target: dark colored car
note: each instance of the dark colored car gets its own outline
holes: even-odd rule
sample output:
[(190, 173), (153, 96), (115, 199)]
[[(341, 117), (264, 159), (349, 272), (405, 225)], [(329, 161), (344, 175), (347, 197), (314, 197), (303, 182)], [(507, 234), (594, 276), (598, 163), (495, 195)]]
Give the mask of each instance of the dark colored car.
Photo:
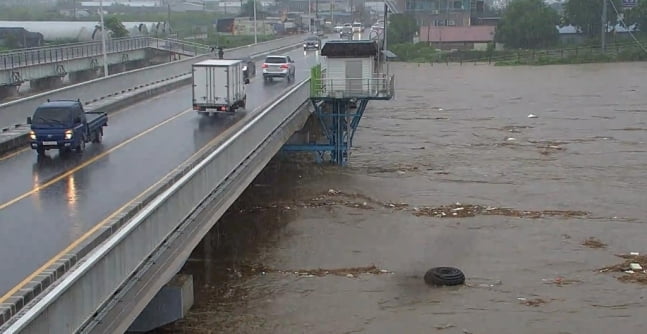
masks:
[(242, 59), (243, 65), (242, 72), (243, 70), (243, 79), (245, 80), (249, 80), (254, 77), (256, 76), (256, 71), (255, 62), (249, 57), (247, 57)]
[(304, 50), (312, 50), (310, 49), (319, 50), (321, 47), (321, 41), (319, 37), (315, 36), (308, 36), (304, 41), (303, 46)]

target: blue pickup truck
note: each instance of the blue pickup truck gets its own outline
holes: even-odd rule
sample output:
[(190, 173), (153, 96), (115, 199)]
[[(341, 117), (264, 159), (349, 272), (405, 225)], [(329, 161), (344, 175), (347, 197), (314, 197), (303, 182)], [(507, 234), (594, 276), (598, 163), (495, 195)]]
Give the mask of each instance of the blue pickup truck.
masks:
[(39, 106), (35, 111), (32, 117), (27, 117), (27, 123), (31, 125), (30, 137), (31, 141), (30, 144), (32, 149), (36, 150), (39, 155), (43, 155), (47, 150), (54, 149), (58, 149), (61, 153), (75, 149), (79, 153), (84, 151), (87, 142), (101, 143), (103, 134), (103, 127), (107, 126), (108, 118), (106, 113), (102, 112), (85, 112), (82, 103), (78, 100), (61, 100), (49, 101)]

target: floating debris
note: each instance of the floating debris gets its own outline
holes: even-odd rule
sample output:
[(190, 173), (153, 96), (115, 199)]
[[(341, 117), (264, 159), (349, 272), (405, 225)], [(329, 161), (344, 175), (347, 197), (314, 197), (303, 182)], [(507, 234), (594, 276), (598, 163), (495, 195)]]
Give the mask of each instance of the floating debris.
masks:
[(427, 216), (444, 218), (445, 217), (463, 218), (468, 217), (474, 217), (478, 215), (489, 215), (506, 216), (524, 218), (539, 218), (547, 216), (576, 217), (589, 215), (588, 213), (583, 211), (571, 211), (551, 210), (535, 211), (519, 210), (507, 208), (488, 207), (479, 205), (448, 205), (450, 206), (430, 207), (423, 207), (414, 212), (414, 215), (419, 216)]
[(618, 257), (625, 259), (625, 261), (619, 264), (602, 268), (597, 271), (602, 272), (611, 272), (622, 273), (622, 275), (616, 278), (622, 282), (643, 284), (647, 285), (647, 270), (642, 269), (647, 266), (647, 256), (643, 255), (617, 254)]
[(589, 238), (585, 240), (582, 244), (584, 246), (591, 248), (605, 248), (608, 246), (600, 240), (594, 237), (589, 237)]
[(535, 307), (537, 307), (543, 304), (545, 304), (549, 302), (545, 300), (540, 298), (529, 299), (523, 298), (519, 298), (517, 299), (521, 301), (521, 304), (528, 306)]

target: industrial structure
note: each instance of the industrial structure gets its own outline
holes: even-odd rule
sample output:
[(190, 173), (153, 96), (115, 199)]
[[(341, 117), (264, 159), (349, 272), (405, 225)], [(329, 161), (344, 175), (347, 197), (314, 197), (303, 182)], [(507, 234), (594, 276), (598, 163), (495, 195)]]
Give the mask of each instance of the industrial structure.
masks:
[(348, 161), (353, 138), (356, 130), (370, 100), (390, 100), (394, 95), (394, 76), (385, 71), (386, 63), (383, 51), (375, 40), (342, 40), (326, 42), (320, 54), (325, 58), (321, 64), (314, 67), (311, 72), (310, 91), (310, 99), (314, 107), (314, 117), (304, 131), (300, 144), (291, 143), (284, 146), (283, 150), (290, 151), (308, 151), (315, 152), (318, 162), (328, 158), (330, 162), (340, 165), (346, 165)]

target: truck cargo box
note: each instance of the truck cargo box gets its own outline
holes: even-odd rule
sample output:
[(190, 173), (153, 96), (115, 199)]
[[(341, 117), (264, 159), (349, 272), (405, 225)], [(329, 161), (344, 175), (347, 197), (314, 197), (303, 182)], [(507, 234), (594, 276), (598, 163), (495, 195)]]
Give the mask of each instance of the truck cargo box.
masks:
[(234, 111), (240, 107), (245, 107), (246, 101), (246, 81), (243, 75), (243, 69), (244, 63), (240, 60), (231, 60), (214, 59), (203, 61), (193, 64), (192, 69), (193, 78), (192, 103), (193, 109), (200, 112), (227, 111)]

